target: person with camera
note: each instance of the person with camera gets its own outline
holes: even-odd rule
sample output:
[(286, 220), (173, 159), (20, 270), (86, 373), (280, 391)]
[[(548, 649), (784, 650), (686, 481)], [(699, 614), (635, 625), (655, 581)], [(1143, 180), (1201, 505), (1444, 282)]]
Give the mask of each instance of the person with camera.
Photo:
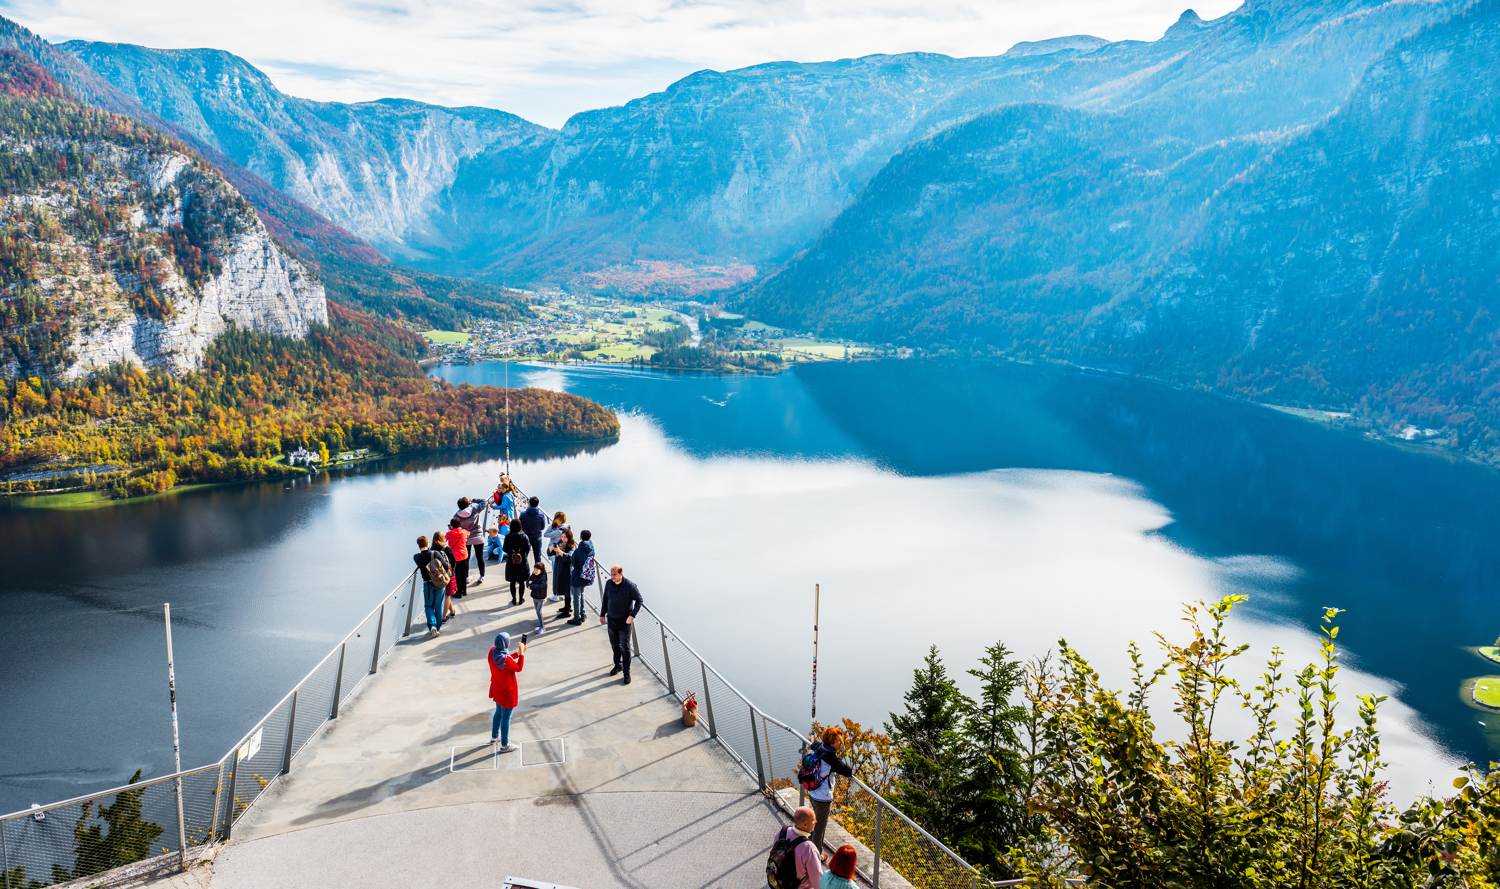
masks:
[(489, 698), (497, 705), (492, 720), (491, 752), (507, 753), (515, 749), (509, 742), (511, 719), (519, 699), (517, 676), (523, 670), (527, 635), (523, 635), (514, 652), (510, 652), (510, 635), (503, 632), (497, 634), (487, 657), (490, 673)]

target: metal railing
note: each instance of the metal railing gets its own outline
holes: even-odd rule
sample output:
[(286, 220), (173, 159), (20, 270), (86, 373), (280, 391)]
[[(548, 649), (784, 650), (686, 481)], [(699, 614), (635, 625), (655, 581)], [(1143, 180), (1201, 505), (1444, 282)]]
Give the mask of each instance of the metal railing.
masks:
[[(693, 694), (699, 704), (699, 725), (757, 784), (762, 791), (788, 812), (802, 800), (796, 774), (809, 738), (758, 708), (649, 607), (642, 605), (632, 624), (632, 647), (635, 658), (645, 665), (680, 703)], [(999, 886), (858, 778), (849, 779), (846, 791), (836, 796), (825, 841), (834, 846), (847, 841), (857, 848), (860, 876), (868, 885), (893, 889), (955, 889)], [(605, 569), (596, 560), (596, 592), (602, 597)]]
[[(236, 822), (283, 776), (291, 772), (298, 755), (331, 722), (365, 679), (377, 673), (383, 657), (413, 629), (419, 574), (414, 570), (395, 587), (216, 763), (0, 816), (0, 889), (26, 889), (86, 877), (138, 862), (174, 865), (198, 847), (228, 839)], [(642, 606), (632, 625), (632, 652), (679, 702), (694, 694), (700, 705), (699, 727), (782, 808), (789, 810), (801, 799), (796, 774), (808, 737), (758, 708), (649, 607)], [(992, 881), (856, 777), (835, 800), (829, 837), (858, 847), (860, 876), (871, 886), (926, 889), (1012, 885)], [(181, 778), (186, 849), (178, 844), (175, 781)], [(601, 598), (587, 604), (599, 612), (606, 573), (596, 559), (595, 593)]]
[[(410, 633), (417, 592), (417, 571), (412, 571), (394, 588), (243, 737), (215, 763), (0, 816), (0, 889), (28, 889), (91, 876), (123, 866), (143, 864), (177, 865), (194, 849), (229, 838), (234, 824), (278, 779), (292, 770), (296, 757), (325, 726), (338, 717), (339, 711), (395, 644)], [(176, 782), (181, 778), (185, 848), (179, 843)]]

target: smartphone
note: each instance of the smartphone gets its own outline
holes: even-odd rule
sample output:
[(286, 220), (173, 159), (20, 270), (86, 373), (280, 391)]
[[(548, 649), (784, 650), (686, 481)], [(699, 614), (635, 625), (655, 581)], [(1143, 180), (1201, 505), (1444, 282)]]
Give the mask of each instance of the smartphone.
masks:
[(529, 633), (523, 633), (521, 640), (522, 643), (526, 643), (528, 638)]

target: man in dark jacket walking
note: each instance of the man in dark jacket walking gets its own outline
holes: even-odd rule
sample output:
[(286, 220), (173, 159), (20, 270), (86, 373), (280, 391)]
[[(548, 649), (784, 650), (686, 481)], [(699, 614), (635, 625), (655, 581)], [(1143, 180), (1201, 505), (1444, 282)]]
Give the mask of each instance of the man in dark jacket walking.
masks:
[(643, 604), (643, 599), (636, 585), (624, 577), (622, 566), (615, 565), (610, 568), (610, 579), (604, 583), (600, 612), (602, 623), (606, 623), (614, 661), (610, 676), (623, 673), (623, 684), (630, 685), (631, 643), (630, 626)]
[(539, 507), (539, 498), (534, 496), (529, 499), (528, 508), (521, 513), (519, 520), (522, 529), (528, 537), (532, 546), (533, 558), (533, 564), (541, 562), (543, 553), (543, 534), (548, 524), (548, 517)]

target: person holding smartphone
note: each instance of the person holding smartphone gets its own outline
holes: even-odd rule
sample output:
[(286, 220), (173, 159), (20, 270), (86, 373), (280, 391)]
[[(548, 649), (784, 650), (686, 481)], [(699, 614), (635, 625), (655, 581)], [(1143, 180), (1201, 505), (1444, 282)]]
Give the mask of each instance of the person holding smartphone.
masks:
[(501, 631), (495, 638), (487, 658), (491, 677), (489, 696), (496, 706), (492, 721), (491, 752), (507, 753), (515, 749), (509, 742), (509, 733), (512, 715), (518, 704), (519, 697), (517, 675), (523, 671), (527, 637), (524, 633), (514, 653), (510, 651), (510, 635)]

